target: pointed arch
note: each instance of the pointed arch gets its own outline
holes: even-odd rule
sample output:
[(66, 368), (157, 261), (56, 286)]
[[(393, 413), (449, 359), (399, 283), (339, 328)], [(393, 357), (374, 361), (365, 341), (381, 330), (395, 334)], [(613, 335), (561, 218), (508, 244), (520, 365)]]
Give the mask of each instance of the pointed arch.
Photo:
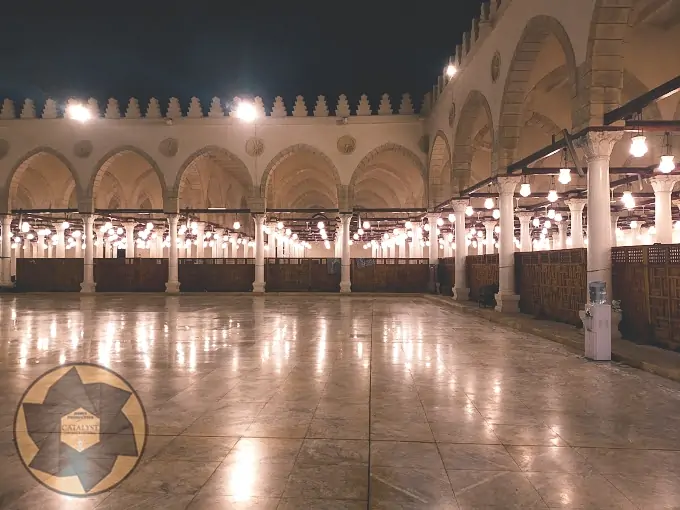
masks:
[(499, 136), (498, 145), (494, 155), (493, 173), (502, 171), (517, 158), (517, 151), (519, 144), (521, 130), (523, 126), (522, 119), (526, 98), (530, 91), (529, 87), (532, 72), (545, 42), (551, 35), (555, 37), (563, 53), (572, 103), (577, 94), (577, 69), (574, 50), (568, 34), (560, 22), (552, 16), (540, 15), (530, 19), (526, 25), (514, 52), (506, 78), (502, 100), (499, 121)]
[(47, 156), (56, 160), (67, 170), (69, 175), (75, 186), (76, 193), (79, 201), (82, 195), (82, 188), (79, 177), (69, 159), (59, 151), (49, 146), (38, 146), (22, 156), (11, 170), (7, 178), (2, 197), (2, 209), (6, 212), (11, 212), (12, 204), (12, 197), (16, 196), (21, 178), (32, 163), (42, 157)]
[[(198, 163), (203, 160), (207, 160), (213, 163), (219, 168), (222, 173), (235, 180), (243, 190), (243, 194), (247, 197), (253, 195), (253, 178), (246, 164), (232, 152), (222, 147), (215, 145), (211, 145), (200, 148), (190, 155), (184, 162), (180, 168), (176, 177), (172, 192), (174, 197), (181, 198), (189, 181), (187, 173)], [(202, 187), (206, 188), (203, 182)], [(207, 180), (211, 182), (211, 177)]]
[[(406, 207), (405, 203), (418, 203), (425, 207), (428, 180), (425, 166), (419, 157), (408, 149), (400, 145), (392, 143), (386, 143), (370, 151), (359, 163), (353, 173), (348, 187), (350, 201), (353, 206), (368, 208), (375, 207), (390, 207), (399, 208)], [(362, 203), (361, 197), (376, 196), (375, 190), (371, 193), (366, 193), (367, 189), (377, 186), (393, 197), (387, 205), (376, 206), (371, 203)]]
[(339, 193), (341, 182), (340, 175), (334, 163), (325, 153), (314, 147), (307, 144), (302, 143), (290, 146), (284, 149), (274, 156), (265, 169), (262, 176), (260, 186), (260, 194), (263, 198), (267, 196), (267, 190), (270, 183), (270, 179), (275, 169), (281, 165), (286, 160), (300, 153), (307, 153), (315, 156), (322, 160), (331, 172), (333, 180)]
[[(87, 196), (94, 202), (96, 192), (99, 187), (104, 176), (108, 174), (114, 177), (111, 167), (118, 160), (126, 155), (133, 154), (137, 156), (147, 163), (149, 167), (156, 175), (161, 192), (161, 199), (164, 204), (167, 196), (167, 187), (165, 178), (156, 161), (146, 152), (134, 146), (128, 145), (124, 145), (116, 148), (110, 151), (99, 160), (96, 165), (87, 191)], [(141, 172), (146, 173), (146, 170)], [(119, 182), (121, 181), (116, 177)]]
[[(491, 148), (495, 147), (495, 132), (490, 105), (485, 95), (477, 89), (470, 91), (461, 109), (454, 137), (453, 160), (453, 171), (454, 185), (460, 190), (468, 186), (472, 175), (472, 163), (475, 150), (474, 137), (483, 130), (491, 137)], [(476, 142), (480, 145), (483, 139)]]
[(448, 139), (444, 133), (440, 130), (436, 134), (428, 157), (429, 193), (428, 193), (430, 205), (435, 205), (451, 195), (451, 150)]

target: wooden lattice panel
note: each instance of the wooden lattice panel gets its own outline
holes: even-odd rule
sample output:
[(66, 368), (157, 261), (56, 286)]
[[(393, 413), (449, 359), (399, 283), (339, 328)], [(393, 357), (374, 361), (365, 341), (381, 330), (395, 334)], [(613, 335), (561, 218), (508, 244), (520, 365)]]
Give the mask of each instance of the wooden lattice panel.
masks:
[(455, 282), (455, 258), (451, 257), (440, 259), (437, 270), (437, 279), (440, 286), (440, 293), (444, 295), (451, 296), (454, 294), (452, 289)]
[(587, 272), (585, 249), (572, 249), (540, 252), (523, 252), (515, 254), (516, 291), (520, 296), (520, 308), (521, 312), (548, 319), (580, 326), (579, 311), (584, 309), (586, 298)]
[(479, 299), (480, 289), (485, 286), (494, 284), (498, 286), (499, 280), (499, 261), (498, 254), (492, 254), (488, 255), (466, 256), (466, 277), (468, 286), (470, 290), (470, 299), (475, 301)]
[(680, 247), (676, 245), (654, 245), (650, 246), (616, 247), (612, 249), (613, 299), (620, 299), (623, 316), (621, 329), (625, 337), (635, 342), (652, 344), (680, 351)]

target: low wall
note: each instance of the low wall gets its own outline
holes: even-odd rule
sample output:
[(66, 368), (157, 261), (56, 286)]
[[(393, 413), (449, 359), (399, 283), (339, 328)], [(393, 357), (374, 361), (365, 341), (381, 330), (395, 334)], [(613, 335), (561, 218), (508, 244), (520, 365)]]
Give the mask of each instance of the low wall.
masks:
[(540, 318), (562, 322), (581, 327), (579, 311), (584, 309), (587, 296), (587, 249), (570, 249), (563, 250), (515, 253), (515, 274), (516, 292), (520, 297), (519, 307), (521, 312)]
[(94, 276), (97, 292), (164, 292), (168, 276), (168, 259), (148, 258), (96, 258), (94, 262)]
[(455, 258), (450, 257), (440, 259), (437, 270), (438, 271), (437, 278), (440, 288), (440, 294), (447, 296), (453, 296), (453, 288), (455, 281)]
[(372, 259), (352, 259), (351, 272), (352, 292), (383, 292), (406, 293), (423, 293), (428, 291), (429, 274), (430, 268), (428, 259), (408, 259), (404, 258), (394, 259)]
[(309, 258), (271, 258), (265, 260), (265, 273), (266, 291), (271, 292), (339, 292), (341, 273), (340, 259), (328, 258), (313, 259)]
[(494, 284), (498, 286), (499, 280), (499, 259), (498, 254), (491, 254), (487, 255), (475, 255), (466, 257), (466, 279), (470, 292), (469, 296), (471, 300), (477, 301), (479, 299), (480, 289), (485, 286)]
[(255, 273), (254, 259), (236, 258), (180, 258), (178, 262), (178, 276), (181, 292), (248, 292), (252, 290)]
[(16, 290), (20, 292), (79, 292), (84, 272), (83, 258), (17, 258), (16, 263)]

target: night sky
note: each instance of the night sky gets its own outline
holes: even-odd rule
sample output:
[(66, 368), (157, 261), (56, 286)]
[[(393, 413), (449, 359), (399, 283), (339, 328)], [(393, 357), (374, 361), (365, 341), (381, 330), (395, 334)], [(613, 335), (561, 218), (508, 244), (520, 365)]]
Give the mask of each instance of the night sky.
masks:
[(0, 96), (20, 100), (29, 96), (40, 103), (48, 96), (61, 102), (70, 97), (96, 97), (102, 106), (108, 97), (118, 98), (123, 108), (129, 96), (137, 97), (144, 105), (152, 95), (165, 104), (170, 96), (180, 97), (184, 109), (190, 96), (198, 96), (205, 109), (211, 97), (262, 96), (268, 108), (276, 95), (282, 95), (290, 110), (298, 93), (305, 97), (308, 109), (312, 109), (317, 95), (324, 94), (333, 106), (339, 93), (348, 94), (353, 107), (359, 95), (366, 92), (376, 108), (380, 94), (388, 92), (396, 108), (401, 93), (410, 91), (417, 105), (431, 87), (474, 17), (479, 14), (480, 0), (437, 0), (433, 2), (389, 2), (370, 0), (363, 2), (278, 2), (276, 7), (269, 2), (202, 1), (162, 2), (151, 0), (104, 2), (30, 0), (21, 6), (4, 7), (0, 27)]

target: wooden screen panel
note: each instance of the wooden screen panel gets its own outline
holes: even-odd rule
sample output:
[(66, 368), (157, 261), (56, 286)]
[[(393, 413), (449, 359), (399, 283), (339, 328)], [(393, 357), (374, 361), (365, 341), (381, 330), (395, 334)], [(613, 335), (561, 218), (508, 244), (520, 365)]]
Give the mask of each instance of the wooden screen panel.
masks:
[(515, 254), (516, 291), (520, 297), (520, 311), (538, 317), (581, 326), (579, 311), (585, 308), (587, 290), (587, 262), (585, 249), (572, 249), (537, 252), (523, 252)]
[(79, 292), (84, 272), (84, 263), (82, 258), (69, 259), (65, 258), (36, 259), (32, 258), (17, 258), (16, 263), (16, 290), (20, 292)]
[(267, 259), (265, 265), (265, 273), (266, 291), (271, 292), (306, 292), (310, 290), (311, 284), (311, 275), (309, 259), (281, 258), (283, 259)]
[(251, 292), (255, 274), (254, 259), (225, 259), (197, 258), (199, 259), (183, 258), (179, 260), (178, 271), (179, 275), (180, 287), (181, 292)]
[(475, 255), (466, 257), (466, 274), (468, 287), (470, 288), (470, 299), (476, 301), (479, 299), (480, 289), (487, 285), (498, 285), (499, 281), (499, 259), (498, 254), (490, 254), (488, 255)]
[(94, 273), (97, 292), (164, 292), (168, 276), (168, 259), (115, 258), (111, 259), (102, 258), (94, 260)]
[(340, 288), (341, 274), (341, 263), (339, 259), (308, 259), (310, 262), (310, 291), (315, 292), (339, 292)]
[(351, 268), (352, 292), (420, 293), (427, 292), (429, 273), (428, 259), (353, 259)]
[(651, 332), (651, 326), (649, 318), (649, 304), (647, 286), (647, 266), (646, 262), (647, 252), (644, 246), (612, 247), (612, 299), (621, 300), (622, 316), (621, 330), (624, 337), (633, 340), (637, 338), (647, 342)]
[(352, 259), (350, 278), (351, 277), (352, 292), (374, 292), (375, 286), (375, 270), (378, 259)]
[(455, 281), (455, 258), (451, 257), (439, 259), (437, 280), (440, 285), (440, 292), (442, 295), (453, 296), (453, 288)]

